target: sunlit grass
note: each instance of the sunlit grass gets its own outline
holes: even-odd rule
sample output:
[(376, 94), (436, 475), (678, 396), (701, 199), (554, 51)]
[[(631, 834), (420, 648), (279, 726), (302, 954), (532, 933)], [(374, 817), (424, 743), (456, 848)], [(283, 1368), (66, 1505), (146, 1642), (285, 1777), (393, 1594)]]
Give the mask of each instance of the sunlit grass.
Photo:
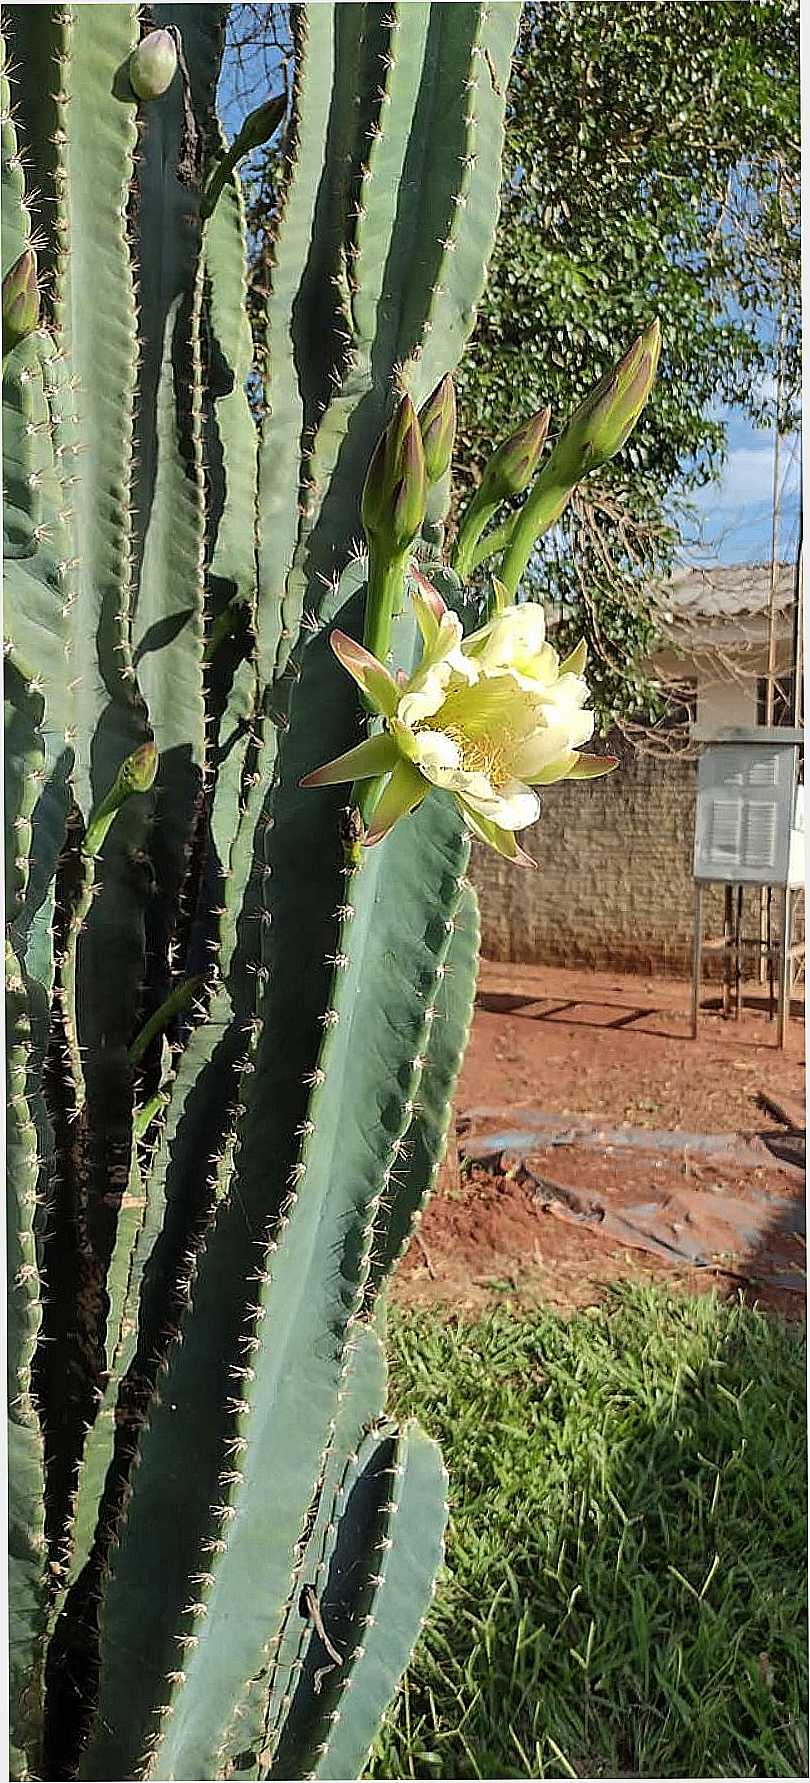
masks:
[(803, 1335), (749, 1309), (635, 1289), (612, 1293), (605, 1307), (566, 1318), (547, 1312), (518, 1317), (505, 1310), (476, 1325), (417, 1312), (396, 1314), (389, 1329), (394, 1398), (401, 1410), (415, 1411), (441, 1444), (450, 1471), (452, 1500), (447, 1565), (428, 1624), (376, 1752), (374, 1777), (793, 1776), (806, 1774), (805, 1521), (805, 1364)]

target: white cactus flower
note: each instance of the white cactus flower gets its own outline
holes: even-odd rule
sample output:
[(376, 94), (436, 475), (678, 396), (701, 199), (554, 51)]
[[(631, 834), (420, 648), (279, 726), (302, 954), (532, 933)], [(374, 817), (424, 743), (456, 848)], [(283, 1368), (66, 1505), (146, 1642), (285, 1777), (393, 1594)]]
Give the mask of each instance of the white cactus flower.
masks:
[(426, 580), (418, 577), (420, 591), (412, 596), (423, 641), (423, 655), (412, 677), (394, 677), (372, 654), (338, 630), (329, 639), (341, 664), (351, 674), (385, 724), (382, 731), (309, 775), (300, 784), (314, 786), (388, 775), (365, 838), (367, 845), (379, 841), (399, 818), (414, 810), (434, 785), (454, 796), (472, 833), (510, 859), (531, 860), (518, 846), (514, 835), (538, 819), (541, 803), (535, 788), (565, 778), (588, 778), (611, 771), (617, 759), (581, 754), (581, 746), (592, 736), (595, 715), (587, 708), (588, 688), (582, 674), (586, 651), (582, 643), (563, 664), (545, 637), (544, 611), (535, 602), (503, 607), (487, 625), (464, 640), (460, 621)]

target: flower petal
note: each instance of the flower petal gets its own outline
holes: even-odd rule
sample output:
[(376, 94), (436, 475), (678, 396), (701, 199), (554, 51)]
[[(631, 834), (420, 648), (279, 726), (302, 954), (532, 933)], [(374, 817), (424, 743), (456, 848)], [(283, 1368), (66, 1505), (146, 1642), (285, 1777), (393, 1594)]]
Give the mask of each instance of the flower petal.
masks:
[(445, 602), (439, 593), (422, 573), (414, 568), (411, 571), (411, 579), (417, 586), (416, 591), (412, 590), (411, 596), (420, 632), (426, 647), (430, 649), (435, 643), (443, 616), (448, 609)]
[(458, 797), (457, 801), (462, 811), (466, 824), (474, 836), (509, 860), (524, 865), (536, 867), (537, 863), (518, 845), (513, 831), (502, 828), (470, 807), (463, 798)]
[(502, 828), (512, 830), (521, 829), (535, 822), (540, 815), (541, 803), (539, 796), (527, 785), (517, 780), (508, 780), (496, 789), (490, 789), (486, 795), (466, 787), (457, 787), (466, 804)]
[(414, 725), (434, 716), (443, 702), (445, 693), (453, 677), (460, 679), (461, 684), (470, 684), (478, 680), (478, 670), (466, 657), (462, 650), (462, 629), (459, 617), (448, 609), (443, 615), (432, 643), (426, 646), (421, 661), (409, 681), (398, 707), (398, 717), (408, 725)]
[(462, 756), (457, 742), (445, 732), (428, 729), (422, 729), (415, 733), (410, 733), (413, 745), (405, 751), (428, 779), (445, 783), (442, 777), (460, 767)]
[(432, 648), (438, 636), (439, 628), (439, 623), (430, 607), (418, 593), (412, 593), (412, 602), (417, 622), (424, 646), (428, 649)]
[(587, 660), (587, 642), (583, 639), (560, 665), (560, 675), (568, 674), (583, 675)]
[(371, 823), (365, 837), (365, 845), (371, 846), (380, 841), (400, 818), (411, 813), (419, 805), (430, 790), (429, 782), (407, 761), (400, 759), (393, 771), (374, 810)]
[(510, 767), (516, 776), (529, 784), (533, 784), (544, 777), (546, 769), (563, 757), (570, 754), (591, 737), (594, 725), (593, 712), (577, 708), (559, 709), (550, 704), (539, 708), (539, 713), (547, 719), (516, 744), (510, 758)]
[(366, 696), (375, 711), (386, 717), (392, 716), (396, 710), (400, 694), (394, 679), (385, 666), (370, 651), (338, 629), (331, 633), (330, 644), (341, 665), (353, 678)]
[(399, 752), (395, 738), (383, 732), (366, 739), (357, 746), (313, 771), (299, 781), (300, 787), (312, 787), (339, 783), (372, 777), (389, 772), (396, 764), (399, 758)]
[[(518, 661), (498, 666), (497, 673), (510, 675), (522, 690), (543, 694), (554, 691), (558, 680), (559, 666), (557, 654), (549, 643), (545, 643), (530, 662)], [(484, 664), (484, 673), (490, 672)]]
[(401, 693), (397, 710), (397, 719), (409, 728), (435, 716), (443, 704), (451, 672), (449, 664), (445, 662), (434, 665), (426, 672), (417, 671), (410, 679), (405, 690)]
[(430, 608), (439, 623), (444, 615), (448, 610), (447, 604), (439, 592), (424, 574), (412, 566), (411, 573), (412, 579), (419, 587), (421, 597)]
[[(487, 673), (500, 673), (514, 666), (527, 674), (533, 674), (532, 664), (544, 649), (551, 650), (545, 643), (545, 617), (542, 605), (529, 601), (503, 607), (492, 620), (466, 640), (465, 649)], [(556, 653), (552, 652), (555, 668), (557, 661)]]
[(537, 772), (527, 776), (527, 783), (534, 786), (552, 784), (569, 777), (579, 758), (577, 752), (571, 748), (558, 756)]
[(572, 779), (579, 780), (601, 777), (613, 771), (619, 764), (619, 758), (610, 755), (600, 756), (580, 752), (577, 756), (577, 760), (568, 777)]

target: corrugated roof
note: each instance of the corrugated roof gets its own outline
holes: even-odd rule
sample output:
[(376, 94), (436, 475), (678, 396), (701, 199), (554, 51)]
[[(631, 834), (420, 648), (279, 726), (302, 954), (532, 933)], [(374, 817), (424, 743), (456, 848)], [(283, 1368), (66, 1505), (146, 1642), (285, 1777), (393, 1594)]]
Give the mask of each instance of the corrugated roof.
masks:
[[(765, 617), (768, 611), (771, 575), (770, 564), (741, 564), (690, 568), (677, 572), (663, 588), (659, 597), (665, 621), (673, 621), (680, 625), (691, 622), (737, 620), (747, 617)], [(778, 564), (775, 592), (775, 611), (783, 615), (791, 611), (795, 595), (795, 565), (791, 563)]]

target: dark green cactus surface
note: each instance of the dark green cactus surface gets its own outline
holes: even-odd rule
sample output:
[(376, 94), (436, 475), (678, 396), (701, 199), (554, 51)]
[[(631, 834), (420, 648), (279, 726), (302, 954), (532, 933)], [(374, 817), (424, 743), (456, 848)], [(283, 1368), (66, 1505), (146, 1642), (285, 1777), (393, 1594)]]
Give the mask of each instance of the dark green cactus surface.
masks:
[[(366, 584), (360, 500), (371, 455), (401, 393), (419, 407), (457, 362), (474, 321), (497, 217), (504, 97), (520, 7), (516, 4), (294, 5), (295, 69), (264, 327), (261, 403), (246, 305), (245, 218), (238, 179), (215, 111), (226, 6), (9, 6), (2, 81), (2, 273), (37, 271), (39, 306), (11, 285), (3, 370), (6, 763), (11, 1769), (13, 1778), (341, 1778), (358, 1776), (421, 1628), (441, 1560), (447, 1482), (433, 1441), (386, 1418), (381, 1296), (437, 1174), (471, 1016), (478, 943), (465, 825), (450, 795), (438, 792), (359, 860), (342, 845), (340, 787), (300, 788), (301, 777), (362, 739), (366, 720), (356, 689), (328, 647), (329, 626), (362, 638)], [(158, 98), (137, 98), (127, 71), (141, 36), (164, 31)], [(463, 616), (461, 584), (438, 564), (444, 484), (415, 548)], [(404, 584), (390, 651), (397, 667), (416, 661), (417, 635)]]

